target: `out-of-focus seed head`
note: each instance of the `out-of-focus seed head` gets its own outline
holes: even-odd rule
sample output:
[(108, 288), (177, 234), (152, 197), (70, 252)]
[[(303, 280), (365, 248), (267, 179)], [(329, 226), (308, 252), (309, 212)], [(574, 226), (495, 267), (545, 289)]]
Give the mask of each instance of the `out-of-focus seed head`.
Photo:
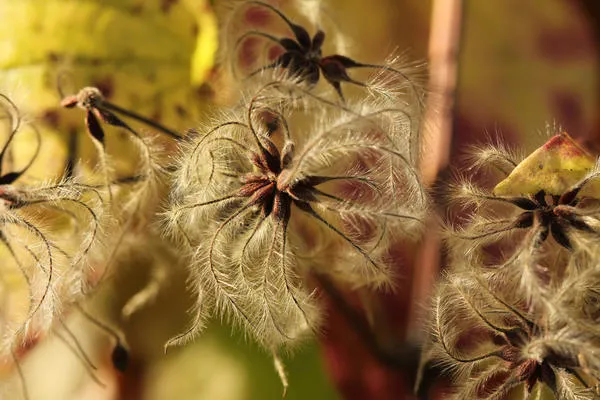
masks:
[[(546, 318), (549, 310), (543, 307), (532, 309), (527, 306), (527, 302), (502, 282), (497, 281), (490, 284), (473, 273), (450, 273), (440, 285), (434, 297), (431, 322), (433, 337), (430, 355), (433, 360), (449, 370), (454, 378), (456, 399), (499, 399), (511, 394), (524, 393), (526, 397), (538, 385), (542, 385), (557, 399), (581, 400), (594, 398), (598, 371), (596, 361), (599, 348), (597, 337), (563, 324), (554, 324)], [(585, 356), (590, 357), (590, 362), (583, 361)]]
[[(3, 262), (0, 268), (1, 316), (0, 329), (2, 354), (18, 358), (47, 331), (68, 305), (79, 300), (88, 288), (93, 275), (89, 260), (102, 249), (103, 230), (107, 221), (101, 189), (83, 183), (73, 178), (55, 182), (34, 182), (25, 178), (29, 169), (40, 152), (44, 152), (43, 141), (34, 126), (23, 126), (21, 117), (15, 105), (7, 98), (2, 96), (9, 118), (1, 121), (8, 130), (7, 138), (0, 151), (0, 243)], [(13, 144), (18, 141), (20, 132), (33, 129), (35, 150), (33, 155), (26, 165), (13, 165), (11, 154)]]
[[(415, 115), (423, 113), (425, 99), (423, 63), (407, 63), (402, 56), (392, 56), (381, 65), (351, 58), (342, 44), (343, 40), (337, 33), (338, 28), (327, 32), (321, 29), (319, 6), (315, 1), (288, 2), (298, 5), (297, 9), (306, 16), (301, 23), (288, 16), (277, 2), (249, 1), (237, 1), (225, 14), (221, 38), (223, 63), (231, 68), (235, 81), (262, 78), (270, 79), (274, 74), (292, 79), (309, 88), (314, 88), (321, 82), (325, 82), (334, 100), (344, 102), (346, 98), (364, 98), (366, 94), (385, 99), (395, 108), (400, 101), (403, 108), (416, 110)], [(346, 96), (348, 89), (358, 89), (358, 96)]]

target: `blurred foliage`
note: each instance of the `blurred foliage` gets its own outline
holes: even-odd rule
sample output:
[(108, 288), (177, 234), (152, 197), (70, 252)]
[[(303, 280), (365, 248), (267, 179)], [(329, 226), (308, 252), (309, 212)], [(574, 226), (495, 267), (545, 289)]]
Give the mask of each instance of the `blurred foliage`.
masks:
[[(172, 398), (187, 400), (202, 398), (219, 400), (279, 399), (282, 395), (282, 386), (275, 372), (271, 356), (245, 339), (238, 333), (232, 336), (230, 326), (215, 324), (209, 327), (199, 340), (156, 364), (149, 374), (147, 390), (149, 400)], [(295, 400), (308, 399), (337, 399), (338, 395), (327, 378), (316, 342), (312, 341), (301, 347), (291, 355), (283, 357), (290, 384), (285, 399)]]
[(560, 0), (545, 1), (543, 7), (532, 2), (526, 3), (515, 0), (496, 2), (482, 2), (465, 0), (462, 30), (463, 38), (459, 60), (458, 111), (456, 136), (484, 141), (486, 130), (492, 138), (498, 133), (509, 140), (516, 141), (532, 149), (544, 141), (537, 133), (545, 133), (544, 124), (559, 124), (574, 137), (588, 136), (594, 128), (597, 99), (597, 81), (598, 55), (588, 21), (576, 2)]
[[(216, 20), (205, 0), (170, 1), (116, 0), (80, 1), (51, 0), (42, 2), (35, 0), (1, 0), (0, 15), (9, 17), (11, 22), (0, 25), (0, 88), (15, 100), (23, 112), (37, 120), (44, 138), (44, 150), (37, 161), (32, 173), (37, 177), (47, 178), (51, 170), (56, 176), (63, 172), (67, 151), (67, 144), (72, 142), (74, 135), (78, 135), (80, 144), (76, 156), (90, 162), (87, 167), (92, 168), (96, 158), (95, 149), (85, 135), (82, 112), (59, 109), (61, 90), (65, 95), (77, 93), (83, 86), (97, 86), (109, 100), (178, 129), (188, 128), (197, 121), (205, 103), (206, 93), (201, 88), (213, 64), (216, 47)], [(127, 154), (131, 151), (126, 134), (108, 135), (108, 150), (117, 161), (117, 171), (130, 169), (132, 164)], [(19, 152), (17, 158), (28, 156)]]

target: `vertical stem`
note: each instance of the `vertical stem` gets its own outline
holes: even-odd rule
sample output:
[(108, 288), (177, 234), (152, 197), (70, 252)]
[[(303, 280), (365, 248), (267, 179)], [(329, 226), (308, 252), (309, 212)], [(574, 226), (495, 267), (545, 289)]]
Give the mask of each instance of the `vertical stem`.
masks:
[[(461, 36), (461, 25), (463, 14), (463, 0), (434, 0), (433, 4), (429, 48), (430, 70), (429, 92), (433, 94), (428, 97), (423, 127), (429, 131), (421, 136), (428, 137), (428, 151), (424, 153), (421, 163), (421, 168), (424, 184), (431, 185), (436, 181), (438, 174), (446, 168), (449, 162), (451, 140), (453, 131), (453, 120), (458, 72), (458, 60)], [(441, 260), (440, 251), (441, 243), (440, 238), (435, 235), (426, 235), (424, 239), (417, 257), (413, 281), (413, 304), (422, 304), (427, 298), (438, 274)], [(414, 328), (420, 315), (413, 315), (411, 319)], [(433, 222), (429, 222), (428, 227), (433, 229)], [(417, 314), (418, 310), (413, 307), (413, 314)]]
[(447, 165), (450, 153), (449, 149), (452, 133), (453, 116), (458, 70), (458, 59), (461, 31), (463, 0), (434, 0), (433, 4), (429, 48), (429, 64), (430, 74), (429, 89), (432, 94), (427, 101), (424, 125), (430, 129), (431, 142), (421, 164), (424, 182), (428, 184), (433, 183), (439, 171)]
[(404, 345), (398, 348), (390, 349), (384, 348), (378, 340), (376, 334), (370, 326), (367, 318), (360, 312), (347, 302), (344, 296), (327, 276), (315, 272), (314, 276), (320, 288), (326, 295), (329, 300), (352, 328), (353, 332), (357, 335), (361, 342), (374, 358), (387, 367), (406, 372), (409, 374), (414, 374), (414, 368), (418, 363), (418, 348), (409, 344)]

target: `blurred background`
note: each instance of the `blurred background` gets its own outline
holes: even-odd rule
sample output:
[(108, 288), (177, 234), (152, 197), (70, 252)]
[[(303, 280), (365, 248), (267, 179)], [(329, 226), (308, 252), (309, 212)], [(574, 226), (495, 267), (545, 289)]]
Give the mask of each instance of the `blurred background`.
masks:
[[(599, 82), (600, 6), (593, 0), (547, 0), (543, 2), (455, 0), (328, 0), (321, 3), (349, 41), (351, 55), (364, 62), (380, 63), (393, 51), (403, 52), (409, 60), (430, 60), (431, 98), (423, 144), (428, 183), (436, 193), (464, 165), (462, 160), (470, 145), (495, 138), (530, 151), (543, 143), (548, 127), (561, 126), (571, 135), (595, 149), (600, 142), (598, 107)], [(68, 68), (70, 75), (63, 92), (94, 84), (110, 92), (110, 99), (180, 130), (196, 127), (222, 89), (214, 69), (217, 28), (213, 7), (225, 2), (192, 0), (100, 0), (81, 2), (62, 0), (0, 0), (0, 90), (12, 97), (27, 116), (43, 128), (45, 150), (37, 163), (37, 171), (60, 173), (70, 145), (93, 165), (94, 154), (87, 138), (73, 144), (73, 136), (83, 131), (82, 116), (60, 110), (56, 71)], [(109, 325), (122, 327), (131, 350), (131, 367), (124, 373), (115, 372), (110, 362), (111, 341), (103, 331), (75, 313), (68, 324), (98, 368), (97, 375), (104, 387), (93, 381), (67, 347), (52, 338), (41, 343), (22, 362), (31, 400), (58, 399), (154, 400), (165, 399), (256, 400), (281, 398), (282, 386), (269, 355), (238, 333), (218, 322), (189, 346), (163, 351), (163, 342), (183, 329), (191, 299), (185, 296), (185, 269), (162, 243), (154, 247), (161, 257), (145, 254), (134, 236), (129, 252), (120, 256), (114, 277), (95, 294), (86, 307)], [(424, 337), (423, 325), (428, 293), (445, 261), (432, 222), (431, 231), (418, 249), (399, 246), (394, 250), (400, 276), (397, 291), (371, 299), (377, 311), (374, 324), (376, 338), (393, 357), (391, 361), (374, 350), (359, 328), (365, 318), (353, 293), (342, 293), (342, 300), (323, 295), (327, 318), (321, 335), (283, 356), (290, 383), (285, 399), (410, 399), (418, 361), (418, 341)], [(126, 301), (156, 274), (164, 277), (156, 299), (124, 322), (119, 313)], [(20, 398), (14, 367), (1, 370), (11, 386), (6, 399)], [(127, 151), (124, 137), (115, 136), (111, 145), (116, 154)], [(445, 214), (445, 205), (439, 201), (438, 212)]]

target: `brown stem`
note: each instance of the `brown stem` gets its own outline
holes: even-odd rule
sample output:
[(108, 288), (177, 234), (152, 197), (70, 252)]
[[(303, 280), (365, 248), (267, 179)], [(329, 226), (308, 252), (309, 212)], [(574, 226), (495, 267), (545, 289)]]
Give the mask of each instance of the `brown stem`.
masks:
[[(424, 155), (420, 166), (424, 184), (431, 186), (443, 175), (448, 166), (452, 139), (458, 69), (458, 63), (461, 35), (461, 25), (463, 10), (463, 0), (435, 0), (433, 4), (429, 47), (430, 69), (429, 91), (434, 94), (429, 97), (422, 127), (431, 129), (430, 136), (429, 150)], [(428, 298), (438, 273), (441, 260), (440, 250), (441, 246), (441, 239), (436, 235), (427, 235), (421, 245), (414, 265), (419, 265), (414, 270), (412, 304), (423, 304)], [(413, 315), (411, 321), (413, 331), (421, 331), (416, 326), (421, 317), (413, 308)], [(435, 230), (435, 221), (429, 221), (427, 230)]]
[(370, 353), (377, 360), (383, 365), (389, 368), (403, 371), (412, 379), (414, 378), (419, 361), (419, 348), (415, 345), (406, 343), (399, 347), (392, 349), (384, 348), (379, 341), (375, 333), (371, 328), (367, 319), (364, 314), (358, 311), (347, 302), (344, 296), (331, 280), (326, 276), (316, 272), (314, 275), (319, 284), (319, 286), (336, 309), (344, 318), (359, 338), (361, 342)]
[(115, 400), (143, 400), (144, 396), (145, 377), (145, 366), (146, 364), (132, 357), (132, 359), (129, 367), (125, 373), (119, 374), (118, 381), (118, 391)]

